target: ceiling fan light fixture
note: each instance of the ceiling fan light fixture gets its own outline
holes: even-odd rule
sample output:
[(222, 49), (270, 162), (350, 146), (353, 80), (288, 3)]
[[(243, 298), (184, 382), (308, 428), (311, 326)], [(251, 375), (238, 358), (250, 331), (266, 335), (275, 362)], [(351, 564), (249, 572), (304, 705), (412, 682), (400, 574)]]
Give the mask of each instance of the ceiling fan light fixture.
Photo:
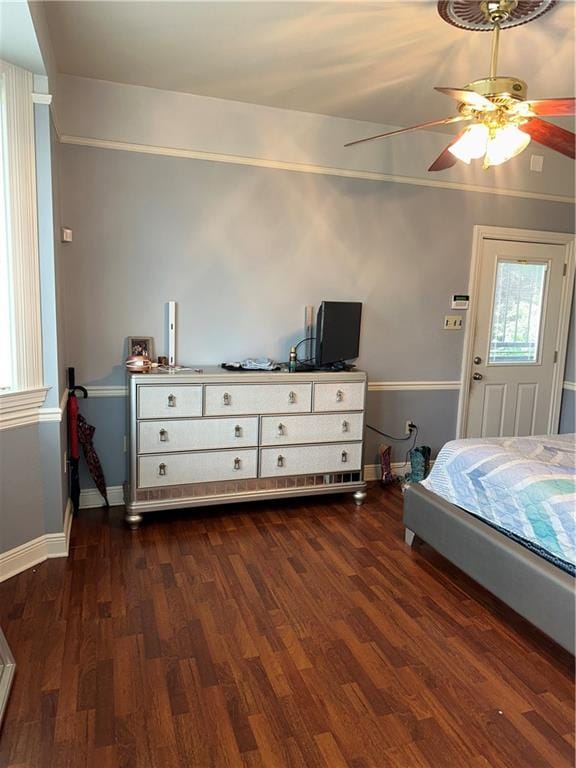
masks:
[(472, 159), (477, 159), (485, 155), (489, 138), (489, 130), (485, 124), (478, 123), (468, 127), (461, 137), (449, 148), (449, 152), (459, 159), (469, 165)]
[(484, 168), (501, 164), (516, 156), (526, 149), (531, 140), (530, 135), (520, 130), (517, 126), (512, 124), (498, 129), (491, 135), (487, 144), (484, 160)]

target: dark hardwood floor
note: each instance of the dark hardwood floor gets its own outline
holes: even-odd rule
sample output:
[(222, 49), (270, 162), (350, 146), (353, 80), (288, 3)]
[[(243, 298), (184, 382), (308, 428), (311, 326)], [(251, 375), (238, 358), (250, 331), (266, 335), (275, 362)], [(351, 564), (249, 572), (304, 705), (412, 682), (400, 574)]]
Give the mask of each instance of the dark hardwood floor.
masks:
[(121, 509), (84, 511), (74, 522), (69, 560), (51, 560), (0, 585), (0, 619), (19, 666), (0, 739), (0, 766), (14, 768), (227, 768), (316, 768), (527, 768), (573, 766), (573, 659), (425, 546), (412, 551), (403, 544), (400, 492), (372, 487), (364, 507), (356, 508), (350, 496), (213, 508), (148, 517), (138, 533), (124, 528)]

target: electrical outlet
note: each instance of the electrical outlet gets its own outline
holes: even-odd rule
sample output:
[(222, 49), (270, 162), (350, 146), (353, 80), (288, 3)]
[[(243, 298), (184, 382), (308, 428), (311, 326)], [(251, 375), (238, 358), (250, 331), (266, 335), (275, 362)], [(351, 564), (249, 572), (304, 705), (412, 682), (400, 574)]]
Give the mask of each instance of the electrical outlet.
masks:
[(444, 330), (460, 330), (462, 327), (462, 316), (458, 315), (446, 315), (444, 319)]
[(407, 419), (405, 423), (405, 435), (409, 435), (411, 434), (411, 430), (410, 428), (413, 424), (412, 420), (411, 419)]

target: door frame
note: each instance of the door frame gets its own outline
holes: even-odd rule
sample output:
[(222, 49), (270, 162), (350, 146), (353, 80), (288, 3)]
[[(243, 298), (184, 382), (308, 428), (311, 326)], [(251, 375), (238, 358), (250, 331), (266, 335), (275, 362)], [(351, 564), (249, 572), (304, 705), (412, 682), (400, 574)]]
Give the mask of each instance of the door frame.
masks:
[(473, 241), (468, 290), (470, 301), (464, 336), (457, 421), (457, 438), (465, 437), (467, 422), (470, 388), (470, 378), (472, 366), (473, 350), (478, 310), (479, 279), (482, 263), (483, 246), (486, 240), (504, 240), (542, 244), (563, 245), (565, 251), (566, 279), (563, 283), (556, 347), (558, 358), (554, 371), (552, 390), (552, 399), (547, 430), (551, 434), (556, 433), (558, 428), (565, 367), (572, 297), (574, 288), (575, 264), (575, 234), (480, 225), (474, 225)]

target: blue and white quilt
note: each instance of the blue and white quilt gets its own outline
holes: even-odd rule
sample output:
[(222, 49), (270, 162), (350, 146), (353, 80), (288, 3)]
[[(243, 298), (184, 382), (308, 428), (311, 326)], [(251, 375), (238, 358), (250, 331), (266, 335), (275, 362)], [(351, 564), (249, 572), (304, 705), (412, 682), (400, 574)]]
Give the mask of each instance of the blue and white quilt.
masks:
[(451, 441), (442, 448), (427, 479), (422, 483), (425, 487), (452, 503), (477, 516), (569, 573), (576, 574), (576, 434), (550, 436), (468, 439)]

